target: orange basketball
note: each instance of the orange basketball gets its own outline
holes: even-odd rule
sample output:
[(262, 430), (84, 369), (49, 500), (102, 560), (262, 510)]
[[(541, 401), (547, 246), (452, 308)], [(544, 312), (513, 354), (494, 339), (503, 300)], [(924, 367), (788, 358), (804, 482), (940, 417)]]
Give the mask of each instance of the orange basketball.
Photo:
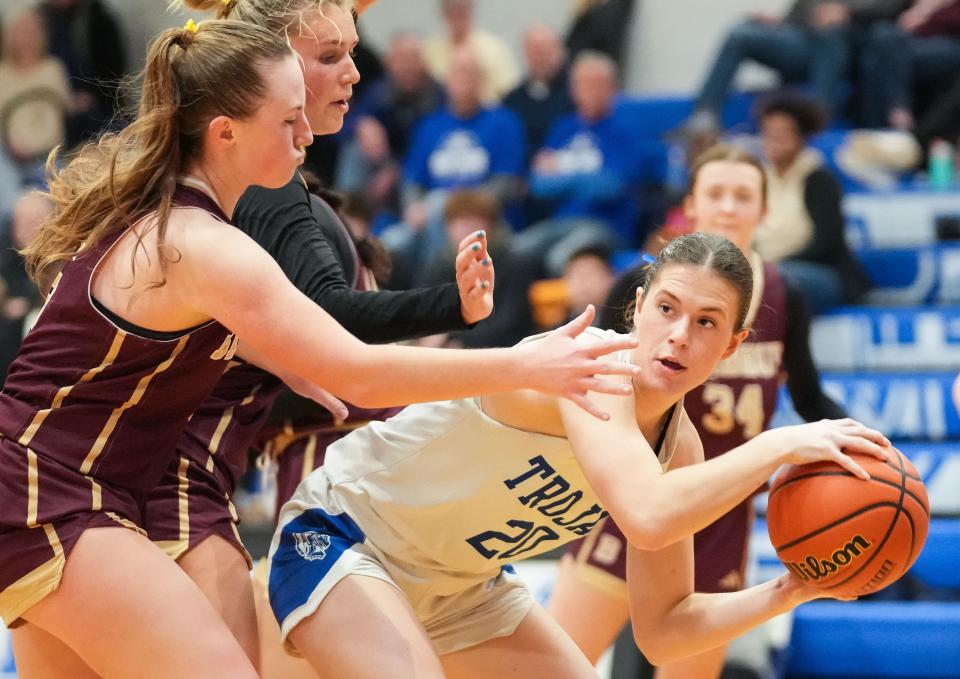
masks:
[(916, 560), (926, 539), (929, 520), (929, 505), (926, 490), (917, 471), (905, 456), (896, 451), (896, 463), (854, 453), (853, 458), (870, 474), (870, 480), (862, 480), (833, 462), (824, 462), (790, 467), (777, 477), (769, 493), (767, 517), (769, 535), (780, 559), (789, 570), (809, 584), (843, 597), (864, 595), (880, 590), (900, 578)]

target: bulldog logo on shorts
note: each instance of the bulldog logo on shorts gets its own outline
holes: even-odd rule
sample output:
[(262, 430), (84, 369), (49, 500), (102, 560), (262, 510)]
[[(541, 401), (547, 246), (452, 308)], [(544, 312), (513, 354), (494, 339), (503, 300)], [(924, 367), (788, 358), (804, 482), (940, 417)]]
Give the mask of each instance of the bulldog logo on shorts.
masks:
[(292, 533), (295, 543), (297, 552), (303, 559), (311, 561), (324, 559), (327, 551), (331, 544), (331, 539), (329, 535), (312, 531), (300, 533)]

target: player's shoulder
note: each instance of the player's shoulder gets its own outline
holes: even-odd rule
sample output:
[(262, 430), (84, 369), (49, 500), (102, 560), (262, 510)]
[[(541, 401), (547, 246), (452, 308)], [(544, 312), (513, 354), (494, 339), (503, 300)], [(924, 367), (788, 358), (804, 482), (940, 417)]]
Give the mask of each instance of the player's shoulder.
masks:
[(227, 230), (233, 230), (232, 226), (204, 208), (195, 206), (182, 206), (174, 205), (170, 211), (166, 226), (167, 242), (179, 240), (189, 241), (193, 236), (205, 237), (212, 234), (221, 233)]

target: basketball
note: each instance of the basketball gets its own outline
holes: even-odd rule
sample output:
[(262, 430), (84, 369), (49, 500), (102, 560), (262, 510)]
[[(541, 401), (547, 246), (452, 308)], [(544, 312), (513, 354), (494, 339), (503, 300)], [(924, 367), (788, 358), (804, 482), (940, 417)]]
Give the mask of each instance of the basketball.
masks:
[(896, 462), (887, 462), (861, 454), (851, 455), (870, 475), (870, 480), (862, 480), (833, 462), (825, 462), (790, 467), (777, 477), (770, 491), (767, 514), (769, 536), (779, 558), (788, 569), (807, 583), (840, 597), (862, 596), (880, 590), (898, 580), (916, 560), (926, 539), (929, 520), (929, 506), (926, 490), (916, 469), (902, 453), (896, 451)]

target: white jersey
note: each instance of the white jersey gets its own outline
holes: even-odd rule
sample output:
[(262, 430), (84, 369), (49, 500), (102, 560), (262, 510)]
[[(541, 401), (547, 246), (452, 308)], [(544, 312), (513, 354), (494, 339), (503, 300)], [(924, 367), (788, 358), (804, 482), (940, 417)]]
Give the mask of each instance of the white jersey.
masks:
[[(390, 559), (457, 578), (488, 577), (507, 564), (551, 550), (582, 537), (607, 514), (583, 474), (566, 438), (523, 431), (500, 423), (484, 414), (477, 398), (413, 405), (385, 422), (373, 422), (341, 439), (328, 449), (323, 467), (303, 481), (289, 504), (308, 506), (311, 498), (328, 492), (364, 534), (366, 544)], [(683, 412), (682, 401), (674, 407), (657, 452), (661, 464), (666, 467), (675, 451), (678, 426)], [(618, 359), (629, 360), (624, 351)]]

